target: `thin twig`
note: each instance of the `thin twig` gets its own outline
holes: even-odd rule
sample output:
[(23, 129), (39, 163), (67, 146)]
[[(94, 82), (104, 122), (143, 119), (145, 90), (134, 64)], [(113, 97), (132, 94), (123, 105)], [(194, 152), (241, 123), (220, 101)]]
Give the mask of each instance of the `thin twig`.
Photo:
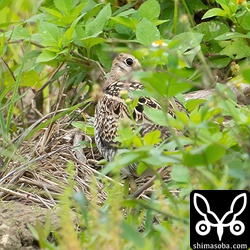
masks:
[(14, 44), (22, 42), (28, 43), (37, 46), (35, 47), (44, 48), (46, 47), (36, 42), (32, 41), (28, 40), (30, 41), (27, 41), (23, 39), (19, 39), (19, 40), (12, 41), (8, 41), (7, 44)]
[(64, 62), (60, 64), (54, 72), (48, 81), (36, 92), (34, 99), (40, 94), (40, 91), (41, 93), (44, 89), (45, 88), (51, 83), (52, 83), (53, 79), (54, 75), (55, 76), (65, 63), (66, 62)]
[[(24, 199), (25, 199), (27, 198), (27, 194), (24, 194), (11, 190), (0, 186), (0, 189), (2, 192), (10, 194), (14, 196), (20, 197)], [(33, 197), (32, 198), (32, 194), (29, 193), (30, 197), (29, 198), (31, 200), (39, 203), (40, 200)]]
[(156, 178), (159, 176), (162, 178), (168, 173), (169, 173), (169, 172), (168, 168), (162, 167), (164, 168), (161, 168), (158, 172), (158, 176), (155, 175), (148, 180), (144, 185), (133, 194), (132, 193), (131, 198), (136, 198), (138, 197), (145, 191), (150, 187), (152, 186)]

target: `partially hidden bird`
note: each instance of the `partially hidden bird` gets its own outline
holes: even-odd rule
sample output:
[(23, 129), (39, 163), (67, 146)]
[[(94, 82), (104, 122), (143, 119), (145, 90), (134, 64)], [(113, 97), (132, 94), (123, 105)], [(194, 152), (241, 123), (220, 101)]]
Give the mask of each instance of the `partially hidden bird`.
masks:
[[(159, 103), (153, 98), (151, 97), (142, 96), (138, 98), (138, 101), (134, 109), (130, 113), (124, 98), (122, 97), (123, 93), (131, 93), (137, 90), (143, 90), (144, 86), (137, 80), (132, 80), (132, 72), (141, 69), (141, 65), (135, 57), (129, 54), (121, 53), (114, 59), (109, 76), (102, 86), (102, 92), (95, 108), (94, 127), (94, 132), (96, 144), (102, 156), (109, 161), (113, 161), (118, 148), (119, 143), (116, 140), (118, 127), (119, 123), (123, 118), (127, 118), (133, 120), (137, 126), (141, 128), (140, 131), (141, 136), (145, 136), (149, 132), (157, 130), (161, 131), (161, 139), (165, 139), (171, 136), (169, 128), (153, 123), (146, 114), (144, 108), (146, 106), (155, 109), (162, 109)], [(175, 110), (182, 111), (186, 109), (182, 105), (175, 97), (174, 100), (169, 102), (167, 111), (171, 116), (175, 117)], [(122, 169), (122, 174), (130, 178), (138, 176), (136, 171), (137, 163), (135, 163)]]

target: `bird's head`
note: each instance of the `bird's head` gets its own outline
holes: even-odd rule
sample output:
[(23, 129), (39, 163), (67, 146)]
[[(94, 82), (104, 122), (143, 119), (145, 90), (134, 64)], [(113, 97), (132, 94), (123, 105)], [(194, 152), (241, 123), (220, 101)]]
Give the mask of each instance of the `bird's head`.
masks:
[(117, 80), (126, 76), (129, 77), (131, 72), (132, 71), (139, 70), (137, 69), (141, 68), (141, 64), (139, 62), (136, 58), (129, 54), (121, 53), (114, 59), (110, 73), (110, 78), (114, 80)]

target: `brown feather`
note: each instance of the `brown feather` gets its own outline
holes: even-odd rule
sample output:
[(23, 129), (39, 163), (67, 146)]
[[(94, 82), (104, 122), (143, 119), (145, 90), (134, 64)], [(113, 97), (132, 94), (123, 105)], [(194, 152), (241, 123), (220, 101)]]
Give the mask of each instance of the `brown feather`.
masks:
[[(101, 98), (98, 102), (95, 109), (95, 119), (94, 124), (95, 134), (95, 138), (97, 146), (102, 155), (109, 161), (113, 160), (116, 152), (118, 144), (115, 140), (119, 121), (123, 118), (132, 118), (137, 125), (141, 127), (140, 133), (143, 136), (149, 132), (156, 130), (160, 130), (162, 139), (165, 139), (171, 136), (170, 132), (168, 128), (153, 123), (147, 116), (144, 111), (144, 106), (146, 106), (155, 109), (161, 109), (161, 107), (157, 101), (152, 98), (146, 97), (140, 97), (136, 106), (132, 112), (132, 117), (131, 117), (126, 104), (124, 100), (121, 96), (124, 91), (128, 93), (128, 97), (132, 91), (141, 90), (145, 87), (140, 82), (131, 80), (131, 74), (133, 70), (137, 70), (140, 66), (140, 63), (132, 56), (128, 54), (120, 54), (113, 62), (110, 74), (102, 89), (103, 93)], [(186, 110), (176, 98), (169, 104), (168, 113), (175, 118), (174, 110)], [(124, 169), (123, 173), (127, 175), (136, 175), (136, 163), (131, 166)], [(132, 65), (128, 65), (133, 61)]]

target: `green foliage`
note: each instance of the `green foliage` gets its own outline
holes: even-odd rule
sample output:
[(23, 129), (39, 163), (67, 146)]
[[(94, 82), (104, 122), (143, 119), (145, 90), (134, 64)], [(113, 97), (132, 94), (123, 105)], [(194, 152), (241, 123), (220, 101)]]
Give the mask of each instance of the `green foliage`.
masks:
[[(132, 130), (127, 121), (122, 121), (118, 130), (119, 134), (117, 140), (121, 145), (115, 160), (104, 167), (102, 174), (110, 173), (119, 176), (121, 169), (132, 163), (138, 163), (138, 174), (142, 174), (148, 167), (155, 172), (162, 167), (172, 167), (171, 180), (167, 185), (157, 176), (154, 186), (155, 191), (150, 200), (134, 199), (124, 196), (125, 191), (115, 180), (113, 184), (106, 183), (107, 200), (102, 204), (97, 204), (98, 191), (93, 176), (93, 199), (88, 202), (82, 193), (74, 194), (73, 169), (69, 170), (71, 186), (65, 190), (60, 203), (62, 210), (62, 229), (57, 236), (59, 247), (70, 249), (187, 249), (189, 245), (189, 193), (194, 189), (249, 189), (250, 112), (248, 107), (237, 104), (236, 96), (226, 85), (217, 83), (213, 71), (224, 72), (224, 77), (217, 82), (234, 77), (231, 82), (250, 83), (249, 59), (250, 19), (249, 2), (232, 0), (215, 0), (206, 5), (201, 0), (165, 1), (147, 0), (137, 7), (137, 1), (129, 1), (125, 6), (119, 6), (116, 1), (78, 0), (45, 0), (41, 4), (37, 1), (26, 0), (12, 1), (0, 1), (0, 53), (1, 57), (0, 74), (0, 138), (1, 155), (11, 158), (17, 149), (11, 141), (16, 136), (22, 135), (16, 140), (19, 144), (61, 117), (81, 107), (92, 117), (94, 111), (89, 106), (94, 96), (99, 95), (93, 84), (102, 81), (99, 72), (105, 68), (107, 73), (111, 66), (113, 53), (128, 52), (137, 57), (145, 70), (134, 75), (145, 85), (144, 91), (135, 91), (128, 106), (132, 109), (142, 95), (154, 97), (162, 107), (162, 111), (145, 108), (145, 112), (154, 123), (168, 127), (172, 135), (168, 140), (162, 141), (158, 130), (141, 137), (138, 129)], [(31, 87), (36, 93), (40, 90), (49, 103), (44, 102), (42, 115), (47, 115), (55, 102), (54, 91), (62, 88), (66, 96), (64, 109), (43, 123), (28, 124), (25, 107), (21, 103)], [(50, 226), (49, 219), (44, 228), (39, 223), (31, 230), (43, 249), (58, 249), (55, 245), (47, 241)], [(216, 82), (214, 95), (207, 99), (185, 101), (182, 93), (214, 86)], [(175, 95), (189, 111), (189, 115), (180, 112), (176, 112), (176, 119), (167, 114), (168, 108), (167, 104)], [(73, 122), (73, 126), (84, 131), (88, 136), (93, 136), (93, 122)], [(70, 210), (73, 206), (80, 217), (81, 230), (77, 233), (70, 215)], [(170, 190), (181, 189), (179, 197), (172, 195)], [(182, 135), (173, 133), (176, 129), (184, 132)], [(153, 218), (157, 218), (160, 223), (152, 224)], [(70, 199), (73, 195), (75, 200)]]

